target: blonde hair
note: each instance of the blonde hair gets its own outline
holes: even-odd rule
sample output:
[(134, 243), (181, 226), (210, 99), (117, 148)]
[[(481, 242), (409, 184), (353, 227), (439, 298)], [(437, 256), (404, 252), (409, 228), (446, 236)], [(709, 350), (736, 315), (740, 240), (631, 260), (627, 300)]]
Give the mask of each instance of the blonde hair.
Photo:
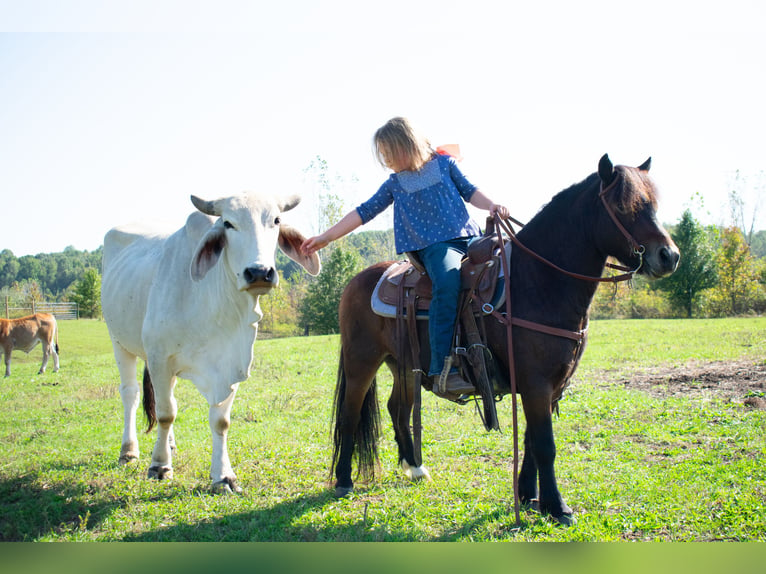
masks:
[(394, 117), (376, 131), (373, 139), (377, 159), (384, 167), (388, 167), (386, 161), (385, 154), (388, 154), (398, 167), (411, 171), (418, 171), (430, 160), (434, 152), (429, 141), (419, 133), (405, 117)]

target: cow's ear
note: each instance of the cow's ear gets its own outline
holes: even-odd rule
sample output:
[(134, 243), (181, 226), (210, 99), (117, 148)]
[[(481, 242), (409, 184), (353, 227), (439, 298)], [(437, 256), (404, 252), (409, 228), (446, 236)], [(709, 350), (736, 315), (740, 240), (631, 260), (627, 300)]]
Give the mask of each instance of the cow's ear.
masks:
[(192, 258), (190, 271), (192, 279), (199, 282), (217, 262), (226, 244), (226, 238), (225, 233), (222, 227), (215, 225), (204, 235), (197, 247)]
[(289, 258), (303, 266), (310, 275), (315, 276), (319, 274), (321, 269), (321, 264), (317, 251), (309, 256), (304, 255), (300, 249), (301, 244), (305, 241), (305, 237), (296, 229), (288, 225), (282, 224), (280, 226), (279, 240), (278, 238), (280, 248)]

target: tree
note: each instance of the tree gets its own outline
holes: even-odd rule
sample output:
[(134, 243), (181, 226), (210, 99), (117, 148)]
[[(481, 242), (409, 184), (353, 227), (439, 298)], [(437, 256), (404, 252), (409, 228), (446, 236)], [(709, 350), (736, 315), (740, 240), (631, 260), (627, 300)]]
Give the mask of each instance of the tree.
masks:
[(762, 171), (755, 175), (746, 176), (737, 170), (734, 176), (734, 180), (729, 195), (729, 206), (732, 225), (739, 228), (747, 245), (751, 246), (755, 230), (755, 225), (766, 194), (766, 174)]
[(361, 259), (357, 253), (339, 246), (334, 249), (323, 263), (323, 267), (319, 276), (308, 287), (306, 296), (301, 303), (299, 312), (301, 319), (301, 324), (305, 325), (316, 334), (329, 334), (339, 332), (338, 305), (343, 291), (348, 283), (361, 268)]
[[(323, 267), (319, 276), (309, 284), (306, 294), (299, 306), (300, 319), (307, 332), (311, 330), (318, 334), (337, 333), (339, 329), (338, 318), (338, 306), (342, 292), (349, 281), (361, 269), (361, 258), (356, 251), (348, 246), (348, 238), (344, 237), (330, 244), (320, 253)], [(337, 175), (331, 180), (329, 176), (329, 165), (318, 155), (304, 172), (313, 177), (319, 190), (317, 221), (320, 229), (324, 230), (338, 222), (344, 214), (343, 200), (333, 189), (343, 189), (347, 183), (345, 179)], [(352, 184), (357, 181), (352, 177)]]
[(101, 303), (100, 299), (101, 283), (101, 277), (96, 269), (90, 268), (85, 270), (84, 274), (79, 280), (75, 282), (71, 295), (71, 300), (78, 304), (79, 312), (80, 316), (89, 317), (99, 317), (101, 313)]
[(672, 236), (681, 254), (679, 266), (673, 274), (657, 282), (656, 287), (666, 292), (671, 304), (675, 307), (683, 310), (688, 318), (692, 317), (694, 308), (700, 293), (716, 284), (717, 279), (714, 252), (709, 235), (706, 231), (693, 217), (691, 212), (688, 208), (684, 213)]
[(7, 249), (5, 249), (0, 252), (0, 287), (10, 287), (16, 280), (19, 271), (20, 265), (17, 258), (14, 256), (13, 252)]
[(763, 296), (763, 288), (760, 282), (763, 266), (762, 262), (753, 257), (743, 235), (738, 227), (730, 227), (723, 230), (721, 244), (716, 254), (716, 258), (718, 270), (718, 283), (711, 298), (718, 314), (727, 315), (741, 314), (753, 309), (760, 307)]

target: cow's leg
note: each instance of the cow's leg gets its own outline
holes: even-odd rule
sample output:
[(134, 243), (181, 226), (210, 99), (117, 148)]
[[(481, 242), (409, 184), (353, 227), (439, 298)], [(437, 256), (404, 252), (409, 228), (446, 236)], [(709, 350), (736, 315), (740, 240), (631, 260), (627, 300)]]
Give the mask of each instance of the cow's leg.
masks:
[(46, 369), (50, 354), (51, 346), (49, 342), (42, 340), (42, 351), (43, 353), (41, 367), (37, 374), (44, 374)]
[(53, 372), (58, 372), (60, 366), (59, 361), (59, 356), (56, 348), (57, 346), (55, 335), (55, 330), (51, 339), (50, 346), (50, 354), (52, 355), (54, 364)]
[(140, 392), (137, 380), (137, 360), (136, 356), (128, 352), (119, 343), (113, 342), (114, 354), (118, 368), (121, 382), (119, 389), (123, 405), (124, 425), (119, 463), (123, 464), (139, 459), (139, 445), (137, 437), (136, 420), (136, 414), (140, 399)]
[(4, 347), (3, 350), (5, 365), (5, 377), (9, 377), (11, 373), (10, 368), (11, 352), (12, 348)]
[(173, 475), (172, 464), (172, 455), (171, 440), (174, 445), (173, 424), (177, 414), (177, 404), (173, 394), (176, 378), (163, 365), (150, 362), (150, 370), (155, 397), (155, 410), (158, 428), (157, 433), (157, 439), (153, 448), (151, 465), (148, 471), (148, 477), (161, 480), (166, 478), (170, 479)]
[(563, 500), (558, 489), (554, 469), (556, 450), (553, 433), (550, 396), (546, 393), (531, 393), (523, 398), (523, 404), (527, 425), (528, 437), (525, 437), (525, 445), (530, 449), (538, 471), (539, 483), (539, 503), (541, 512), (550, 515), (559, 522), (563, 524), (572, 524), (572, 510)]
[(230, 423), (230, 414), (237, 387), (236, 386), (225, 400), (218, 404), (211, 405), (209, 409), (209, 422), (212, 438), (212, 457), (211, 476), (214, 491), (221, 492), (239, 492), (243, 490), (236, 484), (236, 477), (230, 463), (227, 446), (227, 436)]

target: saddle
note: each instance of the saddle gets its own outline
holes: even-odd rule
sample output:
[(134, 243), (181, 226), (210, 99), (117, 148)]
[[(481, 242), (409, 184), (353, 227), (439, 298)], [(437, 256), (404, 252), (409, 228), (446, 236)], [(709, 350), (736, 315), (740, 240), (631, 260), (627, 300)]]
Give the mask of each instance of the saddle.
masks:
[[(408, 259), (395, 262), (383, 273), (374, 290), (371, 299), (372, 310), (378, 315), (390, 318), (397, 318), (397, 310), (405, 316), (409, 308), (414, 307), (416, 318), (427, 320), (432, 296), (432, 282), (415, 253), (407, 253)], [(461, 288), (479, 296), (472, 298), (472, 307), (475, 315), (489, 314), (503, 299), (503, 280), (497, 235), (487, 235), (473, 242), (461, 267)], [(510, 258), (510, 244), (506, 244), (506, 248)]]

